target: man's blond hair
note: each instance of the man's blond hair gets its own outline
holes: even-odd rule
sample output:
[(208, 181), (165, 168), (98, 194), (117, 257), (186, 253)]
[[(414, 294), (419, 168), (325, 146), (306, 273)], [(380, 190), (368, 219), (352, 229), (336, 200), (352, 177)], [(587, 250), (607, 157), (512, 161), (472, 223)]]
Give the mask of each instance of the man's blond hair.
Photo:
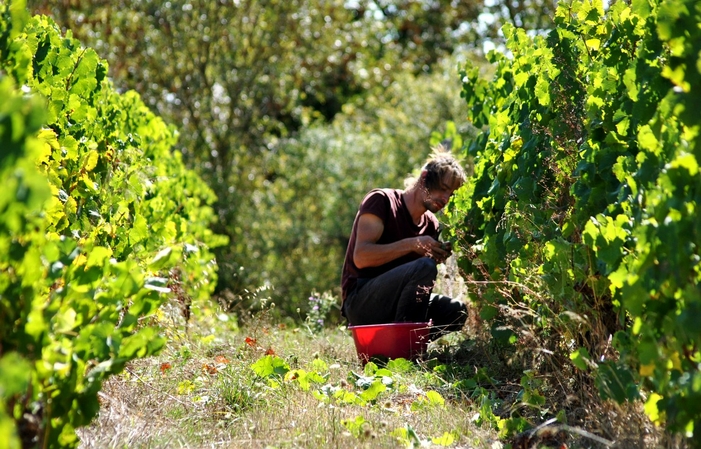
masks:
[[(455, 189), (459, 188), (466, 180), (466, 174), (459, 162), (446, 146), (441, 143), (431, 148), (431, 152), (420, 172), (426, 171), (425, 186), (428, 190), (432, 190), (441, 188), (441, 183), (444, 183)], [(417, 178), (412, 177), (405, 180), (405, 186), (409, 187), (417, 182)]]

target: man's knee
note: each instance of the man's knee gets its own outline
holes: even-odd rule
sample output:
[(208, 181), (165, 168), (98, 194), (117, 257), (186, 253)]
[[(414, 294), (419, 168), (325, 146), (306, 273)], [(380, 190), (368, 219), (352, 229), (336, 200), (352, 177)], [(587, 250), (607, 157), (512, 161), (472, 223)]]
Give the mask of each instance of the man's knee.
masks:
[(450, 325), (459, 328), (463, 326), (467, 319), (468, 315), (466, 304), (462, 301), (442, 295), (432, 295), (429, 312), (436, 323), (442, 325)]
[(435, 280), (437, 276), (438, 272), (437, 267), (437, 263), (434, 259), (427, 257), (422, 257), (414, 261), (416, 271), (419, 276), (424, 277), (429, 277)]

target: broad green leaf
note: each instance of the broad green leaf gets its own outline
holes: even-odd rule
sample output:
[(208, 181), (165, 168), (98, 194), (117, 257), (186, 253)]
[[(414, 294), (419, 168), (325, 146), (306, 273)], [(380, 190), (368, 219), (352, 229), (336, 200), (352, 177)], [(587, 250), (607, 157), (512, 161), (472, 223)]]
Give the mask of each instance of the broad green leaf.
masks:
[(284, 376), (290, 369), (289, 365), (282, 359), (276, 356), (270, 355), (266, 355), (261, 358), (251, 365), (251, 369), (259, 376), (265, 378), (273, 376)]
[(93, 49), (86, 49), (80, 54), (78, 62), (74, 70), (73, 77), (73, 82), (70, 89), (71, 93), (82, 96), (85, 96), (97, 88), (96, 71), (99, 57)]
[(158, 252), (149, 263), (149, 267), (154, 270), (158, 270), (170, 265), (171, 261), (171, 257), (173, 254), (173, 247), (166, 247)]
[(59, 137), (59, 141), (61, 146), (61, 151), (63, 152), (66, 159), (76, 161), (79, 155), (78, 150), (78, 143), (76, 139), (70, 135)]
[(638, 132), (638, 141), (641, 148), (649, 151), (655, 153), (659, 150), (659, 142), (649, 125), (645, 125), (641, 126)]
[(89, 252), (87, 256), (87, 261), (85, 267), (86, 269), (92, 267), (103, 267), (106, 260), (112, 256), (112, 250), (107, 247), (93, 247)]
[(634, 66), (628, 68), (625, 72), (623, 78), (624, 84), (626, 87), (629, 98), (634, 101), (638, 101), (638, 96), (640, 88), (637, 82), (636, 75), (636, 67)]
[(394, 359), (387, 362), (386, 368), (392, 372), (397, 374), (406, 373), (410, 372), (416, 369), (416, 365), (410, 361), (402, 358)]
[(538, 101), (541, 106), (549, 106), (551, 102), (550, 95), (550, 86), (547, 80), (543, 77), (539, 77), (535, 87), (535, 90)]
[(690, 176), (695, 177), (699, 172), (699, 167), (698, 162), (695, 156), (691, 154), (685, 153), (675, 158), (670, 164), (670, 168), (674, 169), (679, 168), (683, 168), (687, 170)]
[(0, 400), (4, 400), (10, 398), (15, 395), (24, 393), (29, 385), (31, 372), (30, 363), (18, 353), (14, 352), (10, 352), (3, 355), (0, 359)]
[(591, 362), (591, 357), (586, 348), (581, 347), (571, 353), (570, 354), (570, 359), (575, 366), (581, 370), (587, 371), (589, 367), (589, 363)]
[(648, 17), (651, 11), (650, 3), (649, 0), (632, 0), (631, 8), (634, 14), (639, 16), (644, 19)]
[(386, 385), (380, 380), (374, 380), (364, 391), (359, 394), (360, 398), (368, 402), (376, 400), (379, 395), (387, 389)]
[(436, 391), (431, 390), (426, 392), (426, 395), (428, 400), (430, 404), (442, 407), (445, 405), (445, 400), (442, 396), (441, 394)]
[[(148, 238), (149, 234), (149, 225), (146, 219), (142, 214), (136, 214), (133, 221), (133, 225), (129, 233), (129, 238), (133, 243), (137, 243), (144, 240)], [(170, 254), (170, 248), (167, 248), (162, 251), (168, 251), (159, 256), (157, 255), (152, 262), (152, 263), (156, 262), (166, 256)]]
[(144, 357), (157, 353), (165, 344), (167, 340), (160, 336), (155, 328), (147, 327), (138, 331), (134, 334), (124, 338), (119, 349), (119, 358), (126, 360), (130, 360), (137, 357)]
[(75, 328), (76, 324), (76, 311), (70, 307), (69, 309), (65, 310), (59, 312), (55, 318), (56, 324), (53, 330), (58, 333), (66, 333), (71, 331)]
[(601, 364), (597, 373), (596, 382), (602, 397), (613, 399), (617, 402), (621, 403), (634, 400), (638, 398), (638, 390), (637, 385), (629, 369), (622, 366), (618, 366), (612, 362), (606, 362)]

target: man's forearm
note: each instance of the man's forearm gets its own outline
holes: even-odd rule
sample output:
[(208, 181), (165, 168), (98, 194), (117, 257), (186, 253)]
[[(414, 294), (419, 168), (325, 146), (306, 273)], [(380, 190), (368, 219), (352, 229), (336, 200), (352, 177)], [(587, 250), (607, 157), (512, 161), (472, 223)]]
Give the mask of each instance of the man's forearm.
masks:
[(392, 261), (405, 255), (416, 251), (417, 245), (415, 238), (410, 238), (387, 244), (363, 243), (357, 244), (353, 256), (354, 262), (357, 267), (361, 269), (363, 268), (379, 266)]

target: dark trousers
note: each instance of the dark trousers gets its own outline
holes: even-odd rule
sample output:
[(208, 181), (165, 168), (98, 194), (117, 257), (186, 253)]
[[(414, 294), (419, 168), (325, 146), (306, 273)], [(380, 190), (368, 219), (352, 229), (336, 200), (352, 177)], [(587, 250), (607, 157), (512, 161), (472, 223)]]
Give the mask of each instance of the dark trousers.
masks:
[(402, 265), (374, 278), (361, 278), (354, 289), (350, 291), (343, 304), (344, 313), (351, 325), (360, 325), (399, 322), (425, 322), (431, 320), (433, 324), (433, 337), (462, 329), (467, 317), (466, 307), (462, 302), (443, 295), (431, 294), (437, 275), (437, 265), (434, 259), (423, 257), (412, 262)]

